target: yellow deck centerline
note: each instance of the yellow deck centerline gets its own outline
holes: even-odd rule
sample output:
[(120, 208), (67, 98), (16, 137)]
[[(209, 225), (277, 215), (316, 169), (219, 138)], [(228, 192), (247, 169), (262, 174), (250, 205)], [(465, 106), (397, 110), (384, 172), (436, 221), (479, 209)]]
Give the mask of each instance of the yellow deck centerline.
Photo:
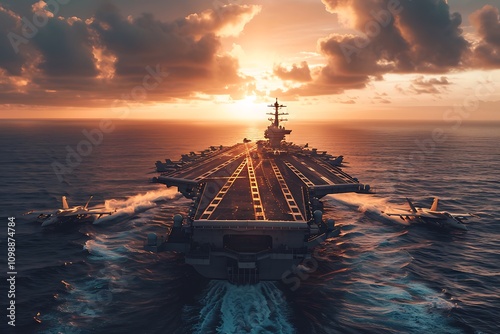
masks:
[(254, 169), (252, 160), (250, 156), (250, 151), (247, 145), (246, 152), (247, 156), (246, 160), (248, 161), (247, 166), (249, 178), (251, 194), (252, 198), (252, 202), (254, 210), (255, 220), (266, 220), (258, 185), (255, 174), (255, 169)]

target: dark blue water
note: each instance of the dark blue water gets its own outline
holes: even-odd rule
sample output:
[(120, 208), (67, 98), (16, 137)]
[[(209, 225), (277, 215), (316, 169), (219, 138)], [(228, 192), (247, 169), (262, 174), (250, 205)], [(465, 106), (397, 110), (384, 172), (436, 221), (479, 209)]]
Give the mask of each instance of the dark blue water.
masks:
[[(7, 217), (16, 216), (16, 328), (7, 326), (7, 287), (5, 278), (0, 282), (2, 304), (1, 333), (496, 333), (500, 330), (500, 229), (497, 211), (500, 206), (500, 124), (470, 124), (457, 127), (444, 123), (356, 123), (288, 124), (294, 130), (288, 140), (345, 156), (348, 163), (345, 171), (376, 188), (377, 195), (343, 195), (325, 197), (326, 215), (335, 219), (343, 231), (339, 237), (330, 239), (314, 253), (314, 272), (302, 278), (297, 290), (282, 282), (264, 282), (254, 286), (233, 286), (225, 282), (210, 282), (200, 277), (174, 253), (151, 254), (142, 250), (145, 236), (151, 232), (164, 233), (173, 214), (187, 212), (189, 203), (172, 189), (148, 183), (156, 159), (179, 158), (180, 154), (204, 149), (210, 145), (231, 145), (245, 138), (260, 138), (265, 125), (190, 124), (162, 121), (113, 121), (113, 130), (93, 138), (96, 144), (86, 145), (83, 130), (92, 131), (99, 128), (99, 121), (3, 121), (0, 126), (1, 223), (0, 238), (2, 278), (7, 271)], [(29, 209), (42, 210), (59, 208), (61, 195), (66, 195), (71, 205), (81, 205), (93, 194), (93, 205), (118, 210), (116, 215), (96, 225), (86, 224), (59, 231), (45, 232), (24, 213)], [(418, 206), (430, 206), (434, 196), (440, 196), (442, 210), (479, 213), (482, 218), (470, 222), (468, 231), (446, 231), (385, 217), (380, 211), (406, 207), (405, 196), (412, 197)], [(80, 161), (68, 159), (68, 152), (80, 149), (85, 155)], [(445, 132), (438, 139), (433, 133)]]

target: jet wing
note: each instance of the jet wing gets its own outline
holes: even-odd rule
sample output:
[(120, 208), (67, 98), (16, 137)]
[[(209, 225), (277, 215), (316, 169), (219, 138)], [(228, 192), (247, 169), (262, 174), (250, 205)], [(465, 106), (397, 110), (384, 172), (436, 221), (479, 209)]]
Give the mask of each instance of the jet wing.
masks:
[(444, 214), (436, 213), (427, 213), (423, 212), (425, 213), (421, 213), (418, 215), (422, 218), (427, 218), (432, 219), (439, 220), (441, 219), (446, 220), (447, 218)]
[(40, 211), (30, 210), (22, 214), (27, 217), (26, 218), (31, 220), (32, 219), (38, 222), (43, 222), (47, 220), (55, 215), (55, 211)]
[(89, 211), (85, 209), (80, 209), (72, 211), (64, 212), (57, 214), (57, 216), (64, 217), (70, 217), (80, 215), (88, 215), (89, 213)]
[(114, 211), (97, 211), (91, 210), (87, 211), (88, 214), (92, 214), (105, 215), (111, 215), (115, 213), (116, 212), (116, 208)]
[(396, 216), (413, 217), (418, 217), (422, 216), (421, 214), (409, 213), (389, 213), (385, 212), (386, 215), (391, 216)]
[(30, 210), (22, 214), (23, 216), (28, 215), (32, 216), (37, 215), (47, 215), (54, 214), (55, 211), (54, 210), (50, 211), (42, 211)]

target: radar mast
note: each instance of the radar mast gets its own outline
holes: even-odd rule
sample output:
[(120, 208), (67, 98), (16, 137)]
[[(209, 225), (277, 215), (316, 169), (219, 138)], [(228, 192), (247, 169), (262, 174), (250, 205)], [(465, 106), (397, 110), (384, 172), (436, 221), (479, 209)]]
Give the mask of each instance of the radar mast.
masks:
[(269, 121), (273, 122), (273, 125), (277, 127), (279, 127), (279, 122), (282, 121), (287, 121), (287, 119), (281, 118), (279, 118), (279, 116), (288, 115), (288, 113), (284, 112), (279, 112), (280, 109), (286, 107), (286, 106), (278, 103), (278, 98), (276, 98), (276, 102), (273, 104), (267, 106), (275, 109), (275, 112), (273, 113), (267, 113), (268, 115), (272, 115), (275, 117), (273, 118), (268, 118)]
[(273, 149), (277, 149), (281, 147), (281, 143), (284, 139), (286, 135), (291, 133), (291, 130), (286, 130), (282, 125), (281, 127), (280, 122), (287, 121), (287, 119), (281, 118), (279, 117), (284, 115), (288, 115), (288, 113), (280, 112), (280, 109), (286, 107), (286, 106), (278, 103), (278, 99), (276, 97), (276, 103), (267, 106), (274, 108), (274, 112), (270, 113), (266, 113), (269, 115), (274, 116), (267, 119), (272, 122), (268, 127), (264, 134), (265, 138), (269, 139), (269, 144)]

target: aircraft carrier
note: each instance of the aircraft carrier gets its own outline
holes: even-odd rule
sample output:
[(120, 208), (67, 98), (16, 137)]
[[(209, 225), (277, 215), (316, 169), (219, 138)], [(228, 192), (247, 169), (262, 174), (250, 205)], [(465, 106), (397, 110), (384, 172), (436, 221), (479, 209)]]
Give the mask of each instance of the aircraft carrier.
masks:
[(255, 283), (261, 280), (280, 280), (301, 262), (310, 258), (312, 248), (326, 239), (339, 233), (332, 219), (324, 219), (321, 198), (328, 194), (352, 192), (361, 193), (370, 193), (370, 186), (360, 183), (341, 169), (342, 156), (337, 157), (303, 146), (296, 145), (285, 141), (285, 136), (292, 132), (280, 123), (287, 120), (280, 117), (288, 114), (281, 111), (285, 106), (278, 103), (277, 98), (275, 103), (269, 106), (273, 108), (271, 123), (265, 131), (263, 140), (252, 142), (246, 139), (230, 147), (213, 146), (199, 154), (192, 153), (184, 155), (180, 161), (155, 162), (160, 175), (153, 178), (152, 182), (164, 184), (168, 187), (177, 187), (178, 191), (192, 202), (187, 216), (176, 215), (165, 236), (159, 237), (153, 233), (148, 235), (144, 249), (151, 251), (176, 251), (184, 254), (185, 262), (206, 278), (226, 280), (237, 284)]

